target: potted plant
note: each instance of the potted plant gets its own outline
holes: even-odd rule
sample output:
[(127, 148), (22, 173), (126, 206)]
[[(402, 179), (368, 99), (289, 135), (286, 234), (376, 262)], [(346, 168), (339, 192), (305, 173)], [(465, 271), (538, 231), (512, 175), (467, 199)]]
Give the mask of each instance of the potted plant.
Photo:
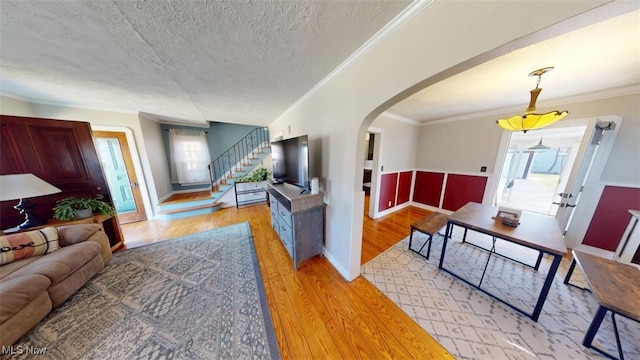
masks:
[(267, 180), (268, 176), (270, 175), (270, 173), (266, 168), (262, 167), (257, 169), (252, 172), (245, 175), (237, 180), (239, 182), (258, 182)]
[(69, 220), (78, 219), (90, 217), (95, 211), (107, 216), (112, 216), (116, 215), (115, 209), (108, 203), (103, 200), (104, 196), (100, 194), (92, 198), (84, 198), (68, 197), (56, 202), (57, 205), (54, 208), (54, 218), (62, 220)]

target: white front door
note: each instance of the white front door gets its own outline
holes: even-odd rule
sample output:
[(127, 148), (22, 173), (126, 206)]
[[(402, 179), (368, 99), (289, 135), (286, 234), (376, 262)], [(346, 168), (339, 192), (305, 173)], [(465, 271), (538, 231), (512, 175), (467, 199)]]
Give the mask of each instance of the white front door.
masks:
[(557, 217), (561, 227), (565, 232), (565, 243), (570, 249), (582, 243), (604, 188), (600, 181), (623, 118), (617, 116), (603, 116), (592, 119), (593, 126), (589, 126), (590, 132), (585, 148), (585, 154), (582, 159), (577, 173), (568, 193), (567, 197), (563, 198), (563, 203), (567, 204), (558, 213)]

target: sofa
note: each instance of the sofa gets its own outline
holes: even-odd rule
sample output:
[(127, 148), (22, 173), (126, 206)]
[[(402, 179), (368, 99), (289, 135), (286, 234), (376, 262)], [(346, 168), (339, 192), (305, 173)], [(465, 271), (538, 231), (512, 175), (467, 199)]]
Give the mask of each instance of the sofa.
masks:
[(32, 328), (52, 310), (69, 298), (108, 263), (112, 257), (108, 236), (95, 224), (83, 224), (55, 227), (49, 227), (8, 235), (0, 236), (0, 346), (6, 347), (12, 344)]

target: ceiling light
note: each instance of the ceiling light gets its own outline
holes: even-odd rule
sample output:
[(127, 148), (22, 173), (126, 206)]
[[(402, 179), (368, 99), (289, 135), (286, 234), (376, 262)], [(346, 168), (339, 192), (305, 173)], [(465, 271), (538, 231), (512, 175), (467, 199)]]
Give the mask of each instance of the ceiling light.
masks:
[(549, 150), (550, 148), (549, 146), (542, 144), (542, 138), (541, 138), (538, 144), (530, 147), (529, 146), (528, 150), (541, 150), (539, 151), (545, 150)]
[(553, 66), (532, 71), (529, 76), (538, 76), (536, 88), (530, 91), (531, 96), (529, 105), (524, 115), (516, 115), (506, 119), (497, 120), (497, 124), (504, 129), (512, 131), (522, 131), (525, 133), (529, 130), (541, 128), (552, 124), (565, 117), (569, 113), (566, 110), (560, 111), (555, 110), (547, 113), (541, 114), (535, 113), (536, 109), (535, 105), (537, 98), (542, 90), (539, 86), (541, 78), (543, 74), (554, 69)]

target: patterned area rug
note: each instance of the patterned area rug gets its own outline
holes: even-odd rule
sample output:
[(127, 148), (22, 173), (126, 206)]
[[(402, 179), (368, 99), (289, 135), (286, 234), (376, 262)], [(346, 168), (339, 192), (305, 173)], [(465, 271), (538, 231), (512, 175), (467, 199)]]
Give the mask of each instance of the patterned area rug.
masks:
[(249, 223), (243, 223), (116, 253), (113, 260), (95, 277), (71, 298), (47, 316), (39, 325), (17, 342), (15, 346), (47, 347), (46, 356), (55, 359), (279, 359), (279, 353), (256, 256)]
[[(604, 357), (582, 345), (582, 341), (597, 307), (597, 302), (590, 292), (562, 284), (570, 262), (564, 258), (556, 275), (538, 322), (485, 294), (438, 268), (443, 236), (435, 236), (429, 261), (408, 249), (408, 237), (363, 266), (362, 274), (393, 301), (458, 359), (596, 359)], [(481, 284), (483, 288), (528, 312), (532, 311), (552, 260), (551, 256), (544, 256), (539, 272), (513, 261), (493, 255)], [(477, 284), (487, 261), (488, 252), (461, 242), (462, 230), (456, 226), (452, 240), (448, 244), (444, 267)], [(620, 316), (616, 316), (625, 358), (640, 359), (640, 324)], [(617, 357), (617, 350), (610, 313), (606, 315), (593, 344)], [(538, 252), (498, 240), (495, 250), (528, 264), (535, 264)], [(491, 238), (469, 230), (467, 241), (491, 249)], [(414, 232), (412, 248), (419, 249), (427, 238), (424, 234)], [(583, 287), (588, 286), (577, 267), (570, 282)]]

